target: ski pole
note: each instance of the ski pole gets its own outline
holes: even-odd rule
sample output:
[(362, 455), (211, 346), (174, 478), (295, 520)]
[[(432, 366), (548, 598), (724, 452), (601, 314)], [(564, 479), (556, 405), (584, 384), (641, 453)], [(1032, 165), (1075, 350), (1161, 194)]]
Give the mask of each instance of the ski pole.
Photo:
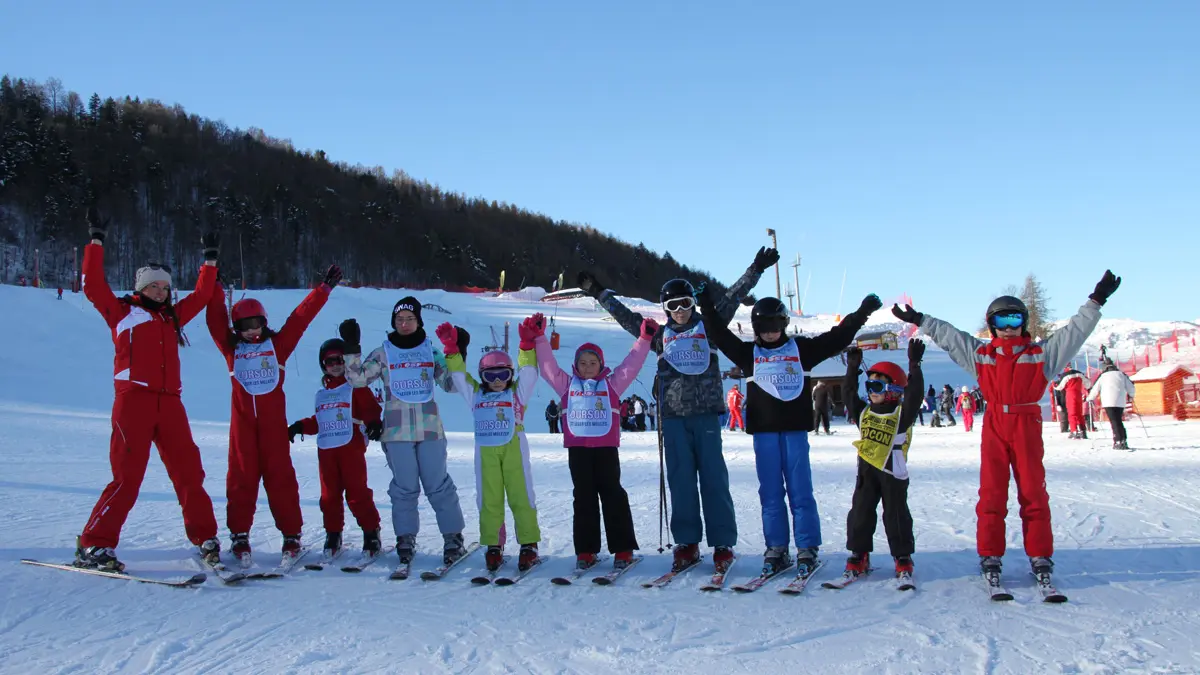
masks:
[[(662, 379), (656, 377), (658, 393), (656, 400), (657, 434), (659, 454), (660, 479), (659, 484), (660, 491), (659, 508), (659, 523), (660, 545), (657, 551), (661, 554), (664, 550), (663, 539), (664, 522), (669, 522), (669, 515), (667, 511), (667, 505), (665, 475), (664, 444), (664, 439), (662, 419), (663, 402), (662, 397)], [(670, 547), (669, 528), (668, 526), (667, 546)]]
[(1151, 438), (1150, 437), (1144, 423), (1144, 420), (1139, 411), (1137, 410), (1136, 401), (1131, 401), (1132, 405), (1133, 411), (1138, 417), (1141, 426), (1147, 439)]

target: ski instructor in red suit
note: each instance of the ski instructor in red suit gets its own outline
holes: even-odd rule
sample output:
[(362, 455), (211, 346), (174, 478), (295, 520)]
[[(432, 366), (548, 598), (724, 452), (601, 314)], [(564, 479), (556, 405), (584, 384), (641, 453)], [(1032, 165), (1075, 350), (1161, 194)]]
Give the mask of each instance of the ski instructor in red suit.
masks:
[(343, 276), (340, 268), (334, 264), (328, 268), (322, 283), (312, 290), (287, 319), (278, 332), (269, 329), (266, 310), (258, 300), (244, 297), (232, 307), (232, 328), (225, 304), (224, 289), (219, 285), (208, 301), (206, 322), (212, 338), (226, 360), (232, 382), (232, 402), (227, 483), (227, 521), (232, 541), (231, 552), (247, 567), (250, 563), (251, 548), (248, 536), (254, 519), (260, 481), (265, 489), (270, 509), (282, 537), (282, 554), (293, 558), (300, 554), (302, 522), (298, 483), (291, 459), (284, 387), (285, 365), (305, 331), (326, 303), (332, 290)]
[(195, 290), (176, 305), (171, 304), (172, 271), (166, 265), (150, 264), (137, 270), (133, 294), (117, 299), (105, 279), (103, 246), (109, 220), (101, 220), (94, 207), (88, 210), (90, 242), (85, 248), (82, 283), (85, 295), (109, 325), (115, 348), (114, 371), (115, 394), (110, 445), (111, 482), (105, 487), (79, 538), (75, 565), (119, 572), (125, 568), (114, 554), (125, 519), (136, 502), (146, 470), (152, 441), (157, 448), (182, 508), (186, 535), (206, 559), (217, 560), (219, 543), (212, 502), (203, 485), (205, 475), (181, 397), (179, 347), (186, 344), (181, 328), (203, 310), (213, 292), (217, 275), (218, 235), (210, 232), (202, 237), (204, 263), (200, 268)]

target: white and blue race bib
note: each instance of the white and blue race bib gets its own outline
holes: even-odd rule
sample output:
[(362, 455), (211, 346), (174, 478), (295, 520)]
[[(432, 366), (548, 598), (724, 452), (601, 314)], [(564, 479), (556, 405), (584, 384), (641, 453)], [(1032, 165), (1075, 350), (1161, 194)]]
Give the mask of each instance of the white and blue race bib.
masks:
[(693, 328), (677, 333), (668, 326), (663, 328), (662, 349), (662, 357), (676, 370), (685, 375), (700, 375), (707, 371), (710, 365), (711, 349), (706, 334), (703, 321), (699, 321)]
[(389, 390), (393, 398), (406, 403), (415, 404), (433, 401), (435, 380), (434, 373), (434, 354), (431, 342), (427, 339), (413, 349), (400, 349), (389, 341), (384, 341), (384, 346), (389, 374)]
[(315, 415), (318, 426), (317, 445), (319, 449), (329, 449), (345, 446), (353, 437), (356, 422), (352, 417), (352, 401), (353, 389), (347, 382), (333, 389), (324, 389), (317, 391), (315, 399)]
[(502, 446), (514, 437), (516, 422), (516, 402), (512, 388), (499, 392), (486, 392), (481, 390), (475, 394), (473, 412), (476, 443), (480, 446)]
[(787, 343), (776, 349), (767, 349), (755, 344), (753, 355), (754, 359), (753, 380), (761, 390), (773, 397), (783, 401), (791, 401), (800, 397), (804, 388), (805, 373), (800, 361), (798, 347), (794, 339), (789, 339)]
[(610, 402), (608, 379), (594, 380), (596, 379), (582, 380), (577, 377), (573, 377), (568, 391), (565, 415), (568, 430), (575, 436), (581, 438), (592, 438), (603, 437), (611, 431), (613, 414)]
[(247, 393), (257, 396), (269, 393), (277, 387), (280, 379), (280, 366), (277, 360), (272, 340), (268, 339), (260, 344), (240, 342), (234, 351), (233, 370), (231, 374)]

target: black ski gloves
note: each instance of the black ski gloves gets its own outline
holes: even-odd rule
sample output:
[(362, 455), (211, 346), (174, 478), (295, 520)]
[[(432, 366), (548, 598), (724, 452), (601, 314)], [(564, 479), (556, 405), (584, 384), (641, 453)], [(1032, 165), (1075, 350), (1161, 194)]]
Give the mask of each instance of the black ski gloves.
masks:
[(863, 353), (862, 349), (856, 346), (851, 346), (846, 351), (846, 361), (848, 370), (859, 371), (861, 367), (863, 359)]
[(97, 210), (94, 206), (90, 206), (87, 211), (87, 219), (89, 226), (88, 230), (90, 238), (96, 240), (103, 242), (106, 236), (109, 221), (108, 217), (102, 220), (99, 215)]
[(1103, 306), (1112, 293), (1116, 291), (1121, 282), (1121, 278), (1114, 275), (1110, 270), (1106, 270), (1105, 274), (1095, 287), (1094, 291), (1089, 297), (1099, 305)]
[(857, 313), (865, 317), (867, 317), (882, 307), (882, 302), (876, 294), (868, 294), (862, 301), (857, 311)]
[(577, 277), (577, 283), (580, 289), (593, 298), (599, 299), (606, 289), (593, 275), (586, 271), (581, 271)]
[(365, 426), (366, 430), (365, 434), (368, 440), (373, 441), (379, 441), (382, 436), (384, 428), (381, 421), (374, 421), (372, 422), (367, 422)]
[(773, 248), (761, 247), (757, 254), (753, 263), (754, 269), (760, 274), (764, 272), (779, 261), (780, 256), (777, 250)]
[(288, 426), (287, 430), (289, 437), (289, 442), (294, 443), (296, 436), (302, 434), (302, 422), (296, 422)]
[(910, 368), (917, 366), (921, 363), (926, 347), (923, 341), (914, 338), (909, 340), (908, 351), (908, 357)]
[(203, 256), (206, 261), (216, 261), (219, 253), (220, 248), (219, 244), (220, 240), (219, 234), (215, 232), (208, 232), (202, 236), (201, 241), (203, 248)]
[(324, 284), (331, 289), (335, 288), (343, 277), (343, 273), (340, 267), (336, 265), (331, 265), (328, 269), (323, 279)]
[(345, 344), (344, 353), (349, 354), (361, 354), (361, 348), (360, 344), (361, 334), (360, 328), (355, 319), (346, 319), (339, 326), (339, 335)]
[(708, 314), (711, 316), (715, 311), (715, 305), (711, 292), (705, 283), (702, 283), (695, 293), (695, 298), (697, 305), (703, 314)]
[(903, 309), (897, 304), (893, 306), (892, 312), (894, 316), (901, 320), (914, 325), (920, 326), (924, 318), (923, 314), (914, 310), (911, 306), (906, 304)]

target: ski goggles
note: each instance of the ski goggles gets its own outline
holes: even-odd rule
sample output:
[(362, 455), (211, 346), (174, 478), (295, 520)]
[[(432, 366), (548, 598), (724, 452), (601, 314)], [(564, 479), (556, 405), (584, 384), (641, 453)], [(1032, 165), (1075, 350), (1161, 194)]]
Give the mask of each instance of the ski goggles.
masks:
[(258, 316), (251, 317), (246, 317), (235, 322), (235, 330), (240, 332), (254, 329), (265, 328), (266, 324), (265, 318)]
[(326, 366), (339, 365), (344, 365), (345, 362), (343, 356), (329, 356), (324, 359), (322, 363)]
[(151, 269), (156, 270), (161, 270), (166, 272), (169, 274), (173, 274), (172, 268), (168, 265), (160, 263), (154, 262), (149, 262), (144, 266)]
[(481, 372), (481, 376), (485, 383), (502, 382), (508, 382), (512, 377), (512, 370), (508, 368), (495, 368), (485, 370)]
[(789, 324), (789, 319), (784, 317), (768, 317), (759, 319), (751, 325), (755, 332), (759, 334), (769, 332), (783, 332)]
[(990, 320), (991, 327), (998, 329), (1020, 328), (1024, 325), (1025, 319), (1023, 315), (1019, 313), (994, 314)]
[(677, 298), (669, 299), (662, 303), (663, 308), (668, 312), (675, 312), (692, 310), (695, 306), (694, 298), (688, 297)]
[(868, 394), (903, 393), (904, 389), (903, 387), (885, 382), (882, 380), (872, 380), (868, 379), (865, 383), (865, 387)]

